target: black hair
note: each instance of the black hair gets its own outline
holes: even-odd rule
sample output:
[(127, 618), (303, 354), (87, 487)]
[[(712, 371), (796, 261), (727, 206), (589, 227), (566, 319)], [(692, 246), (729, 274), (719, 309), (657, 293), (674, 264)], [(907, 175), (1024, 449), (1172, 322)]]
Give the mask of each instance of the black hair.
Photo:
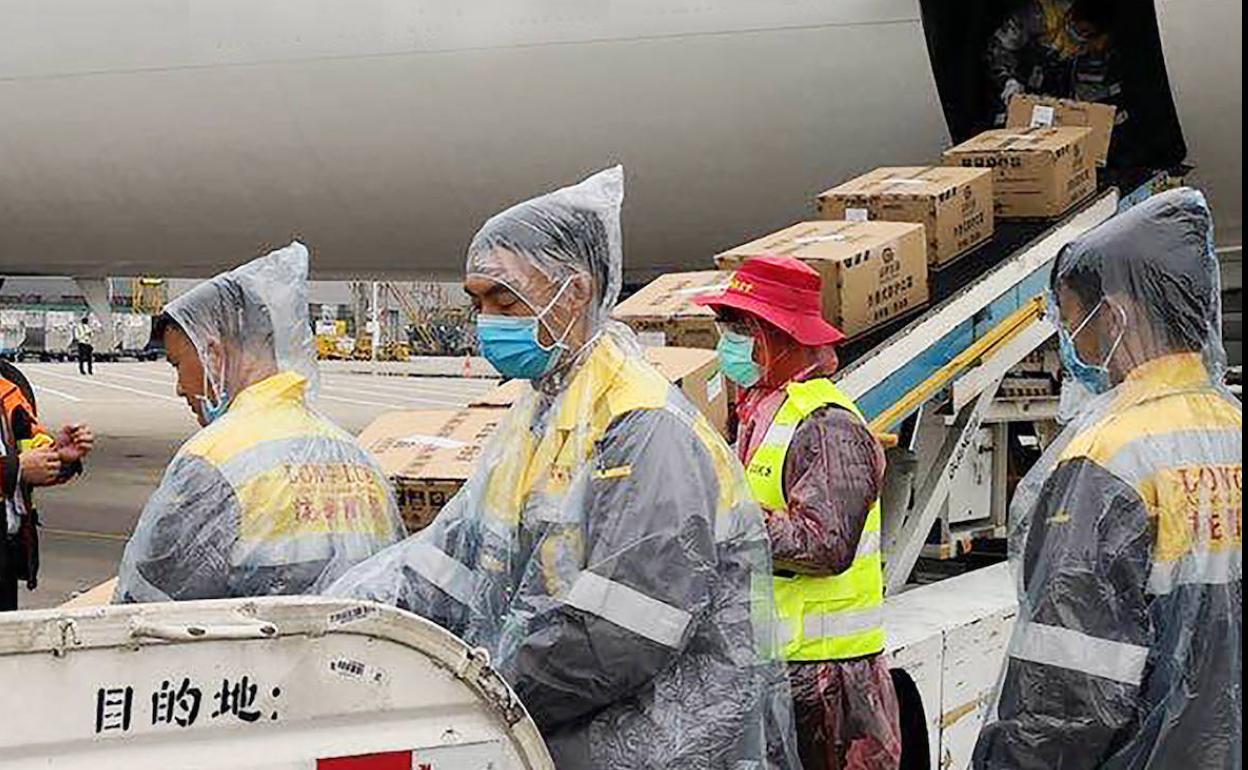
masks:
[(1091, 260), (1076, 261), (1069, 258), (1071, 243), (1063, 246), (1055, 260), (1050, 280), (1050, 289), (1056, 297), (1059, 289), (1064, 289), (1074, 294), (1085, 311), (1090, 312), (1104, 296), (1099, 263), (1094, 267)]
[(166, 311), (154, 317), (152, 321), (151, 338), (154, 341), (159, 341), (163, 346), (163, 341), (166, 333), (171, 329), (177, 329), (181, 332), (181, 327), (173, 317)]

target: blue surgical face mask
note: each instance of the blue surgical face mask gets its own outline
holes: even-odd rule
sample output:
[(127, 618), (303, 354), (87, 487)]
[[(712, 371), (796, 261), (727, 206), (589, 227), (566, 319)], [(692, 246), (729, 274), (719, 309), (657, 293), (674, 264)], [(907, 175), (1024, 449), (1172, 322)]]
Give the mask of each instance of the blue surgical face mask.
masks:
[(530, 380), (540, 379), (555, 368), (566, 349), (564, 341), (571, 328), (571, 324), (565, 329), (562, 336), (549, 348), (542, 346), (539, 336), (542, 316), (552, 307), (570, 283), (570, 278), (561, 287), (549, 304), (534, 316), (524, 317), (482, 314), (477, 317), (477, 331), (479, 347), (482, 354), (499, 373), (508, 378)]
[(724, 375), (731, 381), (747, 389), (753, 386), (763, 377), (761, 367), (753, 359), (754, 337), (724, 329), (722, 331), (716, 348)]
[(492, 315), (479, 315), (477, 321), (477, 331), (479, 346), (483, 355), (498, 372), (507, 378), (530, 380), (539, 379), (554, 367), (560, 347), (543, 348), (539, 341), (539, 322), (537, 317), (519, 317)]
[(215, 401), (205, 396), (201, 397), (202, 403), (202, 413), (207, 424), (210, 424), (222, 416), (228, 411), (229, 405), (228, 395), (224, 393)]
[(230, 399), (228, 395), (228, 390), (225, 385), (224, 366), (217, 380), (221, 383), (221, 392), (215, 399), (206, 394), (211, 393), (211, 389), (206, 370), (204, 374), (204, 394), (198, 397), (201, 404), (201, 413), (206, 425), (210, 425), (226, 413), (230, 404)]
[(1089, 364), (1082, 359), (1075, 344), (1075, 340), (1088, 324), (1107, 303), (1103, 298), (1073, 332), (1068, 331), (1063, 323), (1058, 322), (1059, 352), (1063, 366), (1068, 373), (1094, 394), (1100, 394), (1110, 390), (1111, 380), (1108, 365), (1117, 351), (1125, 334), (1126, 322), (1124, 314), (1119, 309), (1120, 321), (1120, 330), (1117, 337), (1104, 357), (1098, 364)]

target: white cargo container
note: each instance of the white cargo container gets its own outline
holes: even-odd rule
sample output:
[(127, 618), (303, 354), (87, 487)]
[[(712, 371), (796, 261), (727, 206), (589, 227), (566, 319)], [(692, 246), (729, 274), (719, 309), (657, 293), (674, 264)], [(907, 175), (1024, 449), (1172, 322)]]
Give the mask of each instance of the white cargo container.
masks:
[(117, 353), (124, 355), (139, 355), (144, 352), (150, 342), (152, 320), (150, 316), (136, 313), (115, 313), (113, 317), (114, 337)]
[(7, 770), (124, 768), (138, 770), (243, 768), (251, 770), (354, 770), (408, 768), (415, 770), (553, 770), (553, 764), (534, 724), (508, 685), (489, 665), (488, 656), (435, 625), (413, 615), (377, 605), (306, 597), (246, 599), (15, 612), (0, 617), (0, 677), (11, 685), (0, 689), (0, 766)]
[[(935, 770), (964, 770), (970, 767), (971, 756), (984, 719), (984, 710), (994, 694), (1017, 613), (1015, 589), (1006, 564), (998, 564), (931, 584), (912, 588), (885, 600), (886, 645), (896, 682), (899, 669), (917, 692), (917, 703), (907, 697), (904, 687), (898, 687), (907, 742), (927, 743), (927, 761), (909, 755), (906, 759), (906, 767), (929, 767)], [(924, 731), (919, 735), (912, 724), (921, 712)]]
[(73, 343), (74, 328), (78, 317), (75, 313), (68, 311), (47, 311), (44, 322), (45, 335), (44, 349), (48, 354), (61, 357), (71, 354), (71, 347)]
[(10, 323), (4, 318), (0, 317), (0, 353), (11, 354), (15, 354), (20, 348), (25, 339), (25, 327), (18, 323)]

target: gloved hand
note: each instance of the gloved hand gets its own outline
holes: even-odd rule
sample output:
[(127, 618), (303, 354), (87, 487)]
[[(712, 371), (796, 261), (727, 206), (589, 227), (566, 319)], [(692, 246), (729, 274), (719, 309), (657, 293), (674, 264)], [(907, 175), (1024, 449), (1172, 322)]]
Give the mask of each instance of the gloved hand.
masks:
[(1010, 100), (1014, 95), (1024, 93), (1025, 89), (1024, 85), (1019, 81), (1011, 77), (1006, 83), (1001, 93), (1002, 102), (1008, 107)]

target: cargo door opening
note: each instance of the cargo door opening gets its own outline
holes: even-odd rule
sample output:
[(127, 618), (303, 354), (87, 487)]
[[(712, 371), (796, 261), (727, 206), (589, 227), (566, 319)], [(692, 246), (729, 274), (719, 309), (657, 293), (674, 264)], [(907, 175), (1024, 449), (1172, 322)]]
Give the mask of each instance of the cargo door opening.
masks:
[(1153, 4), (1119, 0), (934, 0), (921, 0), (921, 11), (930, 58), (942, 106), (953, 141), (958, 143), (1004, 122), (1005, 104), (1002, 96), (1020, 88), (1026, 92), (1114, 104), (1119, 112), (1110, 150), (1110, 169), (1168, 169), (1180, 166), (1188, 155), (1171, 92)]

